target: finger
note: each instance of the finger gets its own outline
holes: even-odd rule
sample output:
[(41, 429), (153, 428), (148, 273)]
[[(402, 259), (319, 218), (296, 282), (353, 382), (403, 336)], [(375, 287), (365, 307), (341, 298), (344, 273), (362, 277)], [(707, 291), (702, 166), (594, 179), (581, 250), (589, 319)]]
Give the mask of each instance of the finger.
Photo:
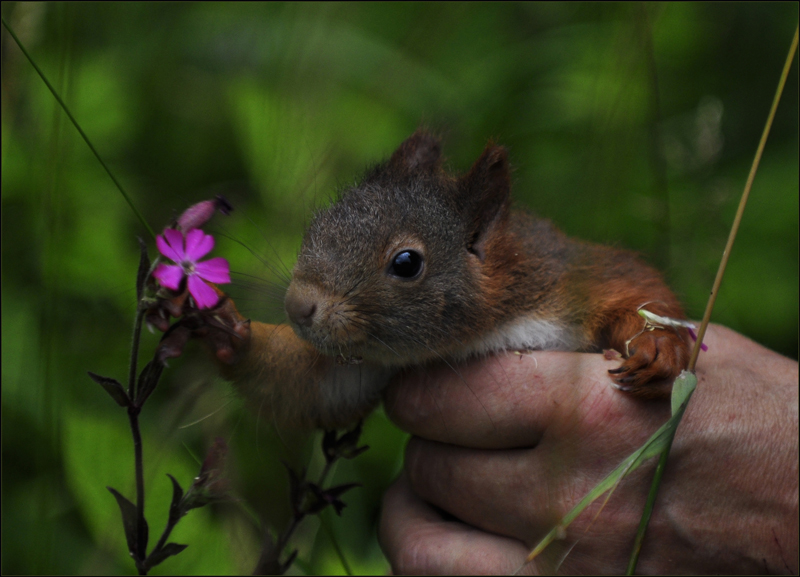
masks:
[(403, 474), (385, 494), (379, 530), (379, 540), (395, 574), (509, 574), (521, 566), (528, 551), (523, 543), (516, 540), (487, 533), (458, 522), (444, 520), (440, 514), (413, 493), (407, 479)]
[(424, 368), (403, 375), (393, 381), (387, 389), (384, 399), (387, 414), (401, 428), (422, 437), (447, 443), (478, 448), (506, 448), (535, 446), (548, 428), (567, 419), (575, 420), (573, 415), (580, 410), (590, 411), (601, 395), (604, 409), (622, 413), (637, 402), (613, 389), (606, 371), (616, 364), (597, 354), (550, 352), (539, 351), (525, 354), (507, 353), (459, 364)]
[(466, 523), (497, 534), (527, 542), (543, 534), (558, 521), (559, 514), (566, 509), (561, 504), (571, 493), (567, 488), (572, 479), (562, 478), (555, 484), (550, 472), (564, 469), (564, 464), (548, 468), (541, 467), (542, 459), (539, 449), (511, 449), (502, 451), (482, 449), (471, 449), (429, 441), (415, 437), (407, 444), (405, 464), (408, 480), (415, 494)]

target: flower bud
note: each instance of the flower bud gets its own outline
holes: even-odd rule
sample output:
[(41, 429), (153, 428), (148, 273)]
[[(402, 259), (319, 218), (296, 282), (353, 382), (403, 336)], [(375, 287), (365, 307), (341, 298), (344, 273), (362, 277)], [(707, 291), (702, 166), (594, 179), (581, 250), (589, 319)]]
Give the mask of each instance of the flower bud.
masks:
[(206, 200), (191, 206), (178, 218), (177, 225), (177, 229), (185, 233), (193, 229), (198, 228), (205, 224), (214, 214), (218, 210), (227, 216), (233, 209), (232, 205), (222, 196), (218, 195), (214, 200)]

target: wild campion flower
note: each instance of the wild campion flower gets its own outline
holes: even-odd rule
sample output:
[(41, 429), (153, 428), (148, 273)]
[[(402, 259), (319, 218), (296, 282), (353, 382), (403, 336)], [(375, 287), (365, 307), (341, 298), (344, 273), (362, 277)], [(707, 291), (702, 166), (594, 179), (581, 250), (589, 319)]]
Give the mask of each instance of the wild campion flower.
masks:
[(203, 262), (197, 262), (212, 250), (215, 244), (213, 236), (205, 234), (201, 229), (192, 229), (185, 236), (178, 230), (168, 229), (156, 238), (157, 248), (162, 255), (176, 263), (175, 265), (159, 264), (153, 272), (153, 277), (157, 279), (161, 285), (172, 290), (179, 290), (183, 276), (187, 277), (187, 288), (199, 308), (211, 308), (217, 304), (218, 296), (206, 282), (217, 283), (231, 283), (227, 259), (216, 257)]

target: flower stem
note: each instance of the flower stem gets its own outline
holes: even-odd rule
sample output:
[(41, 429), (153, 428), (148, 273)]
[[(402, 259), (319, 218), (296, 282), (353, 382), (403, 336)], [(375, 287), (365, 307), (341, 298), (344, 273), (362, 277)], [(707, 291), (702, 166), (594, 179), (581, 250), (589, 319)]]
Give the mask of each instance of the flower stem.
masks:
[(134, 442), (135, 464), (137, 520), (137, 543), (138, 549), (136, 553), (138, 557), (137, 564), (140, 574), (146, 574), (139, 561), (144, 561), (146, 557), (146, 542), (147, 538), (144, 511), (145, 497), (143, 471), (143, 459), (142, 442), (138, 418), (140, 408), (131, 405), (128, 410), (129, 419)]
[(727, 264), (733, 244), (737, 234), (738, 230), (749, 195), (775, 115), (798, 44), (798, 27), (796, 29), (779, 82), (773, 101), (745, 186), (729, 235), (712, 289), (701, 324), (698, 331), (697, 338), (690, 360), (688, 370), (694, 371), (699, 353), (700, 347), (711, 315)]
[[(153, 549), (148, 557), (148, 560), (155, 554), (161, 550), (164, 546), (170, 535), (172, 531), (177, 524), (181, 517), (173, 519), (171, 514), (164, 529), (164, 530), (156, 545)], [(144, 565), (148, 566), (147, 561)]]
[(141, 334), (143, 320), (145, 313), (137, 304), (137, 314), (135, 320), (131, 348), (131, 354), (129, 366), (128, 396), (135, 405), (137, 393), (136, 389), (139, 349)]
[(146, 558), (146, 549), (147, 543), (146, 524), (144, 515), (145, 495), (143, 471), (143, 452), (142, 441), (138, 417), (142, 408), (136, 404), (136, 384), (138, 356), (142, 325), (145, 311), (139, 308), (136, 315), (131, 348), (131, 354), (129, 370), (128, 394), (133, 403), (127, 408), (134, 445), (135, 472), (136, 486), (137, 528), (137, 559), (136, 564), (140, 574), (147, 574), (143, 563)]

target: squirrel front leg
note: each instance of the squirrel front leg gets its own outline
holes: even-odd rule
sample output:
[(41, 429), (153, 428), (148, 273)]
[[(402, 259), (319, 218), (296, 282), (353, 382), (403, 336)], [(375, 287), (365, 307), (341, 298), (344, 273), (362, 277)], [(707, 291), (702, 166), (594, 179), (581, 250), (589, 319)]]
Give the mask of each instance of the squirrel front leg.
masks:
[(683, 327), (663, 326), (653, 327), (647, 325), (645, 320), (639, 313), (640, 308), (657, 315), (674, 319), (684, 319), (685, 315), (678, 301), (653, 269), (643, 267), (625, 270), (624, 274), (603, 283), (601, 291), (595, 290), (590, 297), (590, 310), (594, 311), (587, 323), (591, 341), (605, 348), (615, 349), (624, 356), (621, 366), (607, 371), (620, 389), (640, 398), (663, 398), (669, 396), (671, 383), (688, 365), (691, 349), (688, 331)]
[(391, 374), (385, 369), (367, 364), (349, 364), (344, 360), (322, 355), (310, 344), (297, 336), (291, 327), (285, 324), (275, 325), (248, 320), (241, 316), (230, 298), (226, 297), (221, 304), (208, 315), (199, 327), (193, 327), (193, 336), (200, 338), (213, 353), (223, 377), (231, 381), (255, 411), (280, 427), (295, 429), (325, 428), (330, 429), (348, 426), (370, 412), (380, 400), (380, 391)]

